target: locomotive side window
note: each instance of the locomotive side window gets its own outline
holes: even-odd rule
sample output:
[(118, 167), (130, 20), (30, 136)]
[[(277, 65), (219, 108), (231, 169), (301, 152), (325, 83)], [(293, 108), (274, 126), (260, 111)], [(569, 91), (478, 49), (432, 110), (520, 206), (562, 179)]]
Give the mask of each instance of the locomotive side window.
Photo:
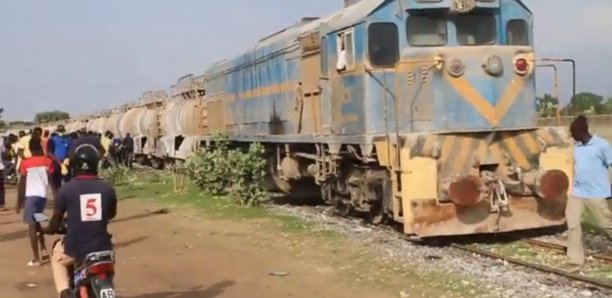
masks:
[(353, 31), (346, 31), (338, 34), (337, 39), (337, 63), (336, 67), (339, 72), (350, 70), (354, 69), (354, 52)]
[(475, 14), (467, 15), (458, 15), (455, 20), (455, 25), (457, 29), (457, 42), (461, 45), (486, 45), (495, 43), (496, 37), (496, 20), (493, 15)]
[(406, 24), (406, 31), (408, 43), (412, 46), (444, 46), (447, 42), (447, 21), (441, 17), (433, 15), (412, 15), (408, 17)]
[(368, 30), (368, 53), (370, 61), (373, 66), (383, 67), (388, 66), (394, 66), (399, 59), (399, 40), (398, 29), (395, 23), (374, 23), (369, 25)]
[(507, 36), (507, 45), (529, 45), (528, 26), (526, 20), (517, 19), (508, 21), (506, 28)]

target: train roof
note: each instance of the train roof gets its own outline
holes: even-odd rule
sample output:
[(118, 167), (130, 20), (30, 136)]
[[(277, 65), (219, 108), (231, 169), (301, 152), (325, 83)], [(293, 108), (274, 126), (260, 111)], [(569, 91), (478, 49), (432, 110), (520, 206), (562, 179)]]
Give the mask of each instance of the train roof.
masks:
[(253, 48), (231, 59), (225, 59), (215, 63), (208, 68), (207, 75), (227, 69), (228, 64), (230, 65), (237, 60), (241, 60), (242, 57), (250, 55), (255, 51), (275, 52), (297, 42), (297, 37), (303, 34), (316, 30), (320, 25), (325, 24), (328, 32), (332, 32), (340, 30), (358, 23), (362, 21), (376, 9), (389, 0), (363, 0), (346, 7), (327, 16), (319, 18), (308, 17), (295, 24), (263, 38), (256, 43)]
[(387, 0), (362, 0), (358, 2), (322, 18), (304, 18), (299, 22), (278, 32), (263, 38), (254, 47), (259, 48), (269, 46), (292, 37), (296, 37), (302, 34), (313, 30), (317, 28), (322, 24), (326, 24), (330, 32), (336, 31), (353, 25), (362, 21), (370, 14)]

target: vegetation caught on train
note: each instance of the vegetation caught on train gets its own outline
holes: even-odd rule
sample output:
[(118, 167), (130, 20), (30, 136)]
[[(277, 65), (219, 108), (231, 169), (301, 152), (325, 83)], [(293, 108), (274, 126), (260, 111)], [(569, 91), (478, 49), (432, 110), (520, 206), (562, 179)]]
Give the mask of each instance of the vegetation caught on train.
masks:
[(186, 161), (186, 169), (190, 178), (205, 194), (214, 196), (225, 195), (242, 205), (257, 206), (268, 198), (264, 183), (266, 172), (266, 162), (263, 157), (264, 149), (262, 145), (258, 143), (249, 144), (248, 149), (242, 148), (230, 148), (230, 143), (228, 137), (222, 134), (215, 134), (211, 141), (211, 146), (198, 151)]

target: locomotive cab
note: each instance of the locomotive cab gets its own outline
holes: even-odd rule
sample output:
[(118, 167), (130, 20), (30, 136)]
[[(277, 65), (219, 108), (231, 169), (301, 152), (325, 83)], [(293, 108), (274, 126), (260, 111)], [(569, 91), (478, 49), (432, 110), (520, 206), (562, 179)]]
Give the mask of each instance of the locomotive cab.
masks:
[(379, 162), (398, 174), (394, 178), (396, 198), (392, 209), (396, 220), (404, 223), (404, 232), (425, 236), (497, 232), (535, 228), (563, 223), (565, 201), (572, 172), (571, 149), (566, 131), (555, 127), (537, 128), (533, 40), (533, 18), (528, 8), (519, 0), (399, 0), (373, 13), (368, 23), (366, 71), (368, 78), (365, 102), (367, 129), (374, 136)]

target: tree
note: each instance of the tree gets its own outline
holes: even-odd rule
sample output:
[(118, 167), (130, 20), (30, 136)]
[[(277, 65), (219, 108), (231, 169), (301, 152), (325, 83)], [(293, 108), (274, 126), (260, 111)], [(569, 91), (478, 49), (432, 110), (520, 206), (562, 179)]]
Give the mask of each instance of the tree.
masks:
[(590, 92), (583, 92), (577, 94), (573, 97), (568, 105), (563, 109), (569, 114), (602, 114), (604, 111), (604, 100), (603, 96), (598, 95)]
[(536, 100), (537, 111), (538, 111), (540, 117), (552, 117), (556, 114), (556, 110), (558, 106), (558, 99), (549, 94), (545, 94), (544, 97), (537, 97)]
[(602, 112), (605, 114), (612, 114), (612, 98), (608, 98), (606, 102), (601, 105), (603, 105)]
[(56, 110), (54, 111), (50, 111), (38, 113), (35, 116), (35, 122), (39, 124), (44, 123), (54, 122), (55, 121), (66, 120), (70, 119), (70, 115), (68, 113), (61, 111)]

